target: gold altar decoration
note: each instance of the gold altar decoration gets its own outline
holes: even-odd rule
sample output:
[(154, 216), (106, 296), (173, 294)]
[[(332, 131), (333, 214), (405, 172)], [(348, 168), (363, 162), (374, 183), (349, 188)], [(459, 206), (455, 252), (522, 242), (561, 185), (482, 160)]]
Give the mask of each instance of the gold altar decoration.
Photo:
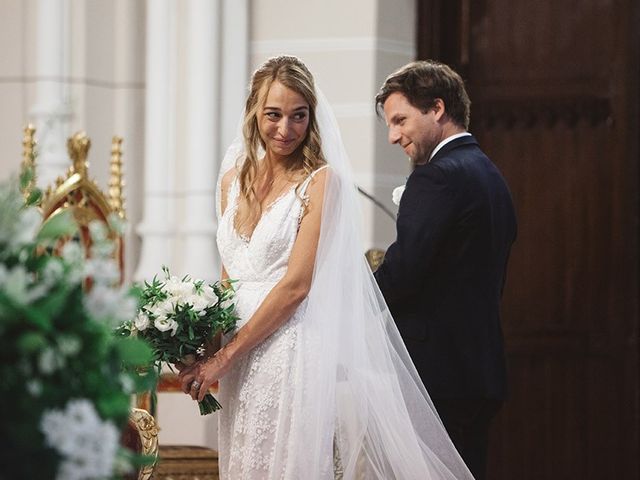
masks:
[[(129, 438), (129, 442), (133, 442), (136, 448), (133, 448), (146, 456), (158, 457), (158, 426), (153, 416), (145, 410), (137, 408), (133, 408), (130, 413), (128, 422), (129, 431), (125, 433), (133, 436), (135, 438)], [(151, 480), (155, 465), (142, 466), (137, 475), (137, 480)]]
[(384, 250), (372, 248), (366, 251), (365, 256), (370, 267), (374, 273), (382, 263), (384, 259), (385, 252)]
[(23, 145), (23, 157), (21, 167), (21, 171), (29, 170), (32, 174), (29, 182), (25, 185), (22, 193), (25, 199), (26, 200), (35, 187), (36, 183), (36, 167), (35, 163), (36, 151), (35, 147), (36, 143), (34, 139), (35, 129), (33, 125), (29, 124), (24, 129), (24, 134), (22, 143)]
[[(116, 245), (114, 256), (118, 263), (122, 274), (124, 273), (124, 241), (112, 224), (111, 217), (115, 216), (120, 219), (125, 219), (123, 192), (122, 152), (121, 148), (122, 138), (114, 136), (112, 140), (109, 190), (108, 196), (99, 188), (95, 181), (89, 178), (89, 165), (88, 158), (91, 142), (85, 132), (78, 132), (68, 139), (67, 146), (71, 164), (65, 176), (58, 176), (54, 183), (45, 189), (40, 207), (44, 222), (65, 211), (71, 211), (79, 227), (80, 240), (90, 255), (91, 244), (88, 226), (94, 220), (99, 220), (107, 226), (110, 237)], [(34, 175), (31, 181), (23, 190), (23, 196), (28, 197), (35, 185), (35, 177), (37, 170), (35, 160), (36, 142), (34, 137), (36, 128), (29, 124), (25, 129), (23, 144), (23, 166), (30, 167)]]

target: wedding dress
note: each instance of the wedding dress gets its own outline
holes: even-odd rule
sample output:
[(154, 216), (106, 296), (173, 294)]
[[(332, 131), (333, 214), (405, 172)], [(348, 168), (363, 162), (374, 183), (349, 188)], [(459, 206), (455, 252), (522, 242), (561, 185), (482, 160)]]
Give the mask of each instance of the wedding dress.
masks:
[[(364, 257), (357, 192), (337, 124), (325, 98), (317, 90), (318, 104), (315, 110), (327, 167), (320, 236), (310, 293), (291, 318), (241, 360), (220, 380), (219, 463), (221, 480), (283, 479), (292, 480), (366, 479), (379, 480), (467, 480), (473, 478), (451, 442), (418, 375)], [(286, 191), (264, 211), (251, 237), (243, 238), (234, 230), (234, 218), (238, 203), (239, 185), (237, 178), (230, 185), (225, 213), (220, 210), (220, 184), (222, 176), (234, 165), (238, 170), (244, 158), (242, 138), (237, 138), (225, 156), (218, 179), (218, 247), (229, 278), (236, 280), (236, 310), (240, 318), (238, 328), (248, 321), (274, 285), (284, 274), (297, 233), (310, 177), (297, 189)]]
[[(287, 453), (295, 451), (288, 443), (297, 440), (291, 429), (297, 420), (294, 416), (304, 414), (297, 408), (291, 385), (299, 381), (295, 358), (301, 354), (298, 338), (307, 302), (303, 302), (288, 322), (254, 349), (220, 380), (219, 399), (224, 407), (220, 413), (219, 430), (219, 467), (222, 478), (236, 479), (287, 478)], [(265, 211), (250, 238), (239, 236), (234, 227), (234, 218), (238, 205), (239, 183), (236, 177), (229, 190), (227, 207), (219, 223), (217, 241), (223, 264), (230, 278), (237, 280), (235, 302), (239, 328), (249, 319), (273, 287), (286, 273), (288, 261), (298, 230), (305, 193), (312, 176), (308, 176), (297, 193), (294, 186), (273, 202)]]

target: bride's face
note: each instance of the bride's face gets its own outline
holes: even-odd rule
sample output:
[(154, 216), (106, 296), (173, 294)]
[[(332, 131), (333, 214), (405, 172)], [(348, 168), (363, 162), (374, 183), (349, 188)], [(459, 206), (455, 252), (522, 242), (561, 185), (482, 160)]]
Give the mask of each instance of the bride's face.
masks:
[(281, 83), (277, 81), (271, 85), (262, 110), (258, 112), (258, 126), (259, 132), (268, 153), (277, 157), (285, 157), (291, 155), (305, 139), (309, 123), (309, 105), (302, 95), (286, 87)]

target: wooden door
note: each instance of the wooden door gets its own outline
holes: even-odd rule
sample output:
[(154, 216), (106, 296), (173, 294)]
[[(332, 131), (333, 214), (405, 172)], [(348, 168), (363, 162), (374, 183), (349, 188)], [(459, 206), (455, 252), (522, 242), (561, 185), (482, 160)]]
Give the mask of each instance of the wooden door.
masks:
[(466, 79), (472, 103), (471, 131), (508, 180), (515, 201), (519, 220), (519, 235), (512, 252), (502, 310), (509, 365), (510, 398), (494, 424), (490, 444), (489, 479), (638, 479), (638, 300), (639, 126), (638, 75), (640, 16), (637, 2), (630, 0), (598, 0), (578, 2), (566, 0), (417, 0), (419, 58), (436, 58), (455, 67)]

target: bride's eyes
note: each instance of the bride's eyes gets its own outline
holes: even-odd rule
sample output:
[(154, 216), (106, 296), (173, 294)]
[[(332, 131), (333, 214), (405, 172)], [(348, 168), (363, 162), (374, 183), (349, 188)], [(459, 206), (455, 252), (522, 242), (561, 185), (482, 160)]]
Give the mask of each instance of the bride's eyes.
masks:
[[(273, 121), (276, 121), (283, 117), (280, 112), (273, 111), (269, 111), (264, 113), (267, 118)], [(291, 117), (293, 120), (298, 122), (303, 121), (307, 118), (307, 112), (302, 111), (294, 113)]]

